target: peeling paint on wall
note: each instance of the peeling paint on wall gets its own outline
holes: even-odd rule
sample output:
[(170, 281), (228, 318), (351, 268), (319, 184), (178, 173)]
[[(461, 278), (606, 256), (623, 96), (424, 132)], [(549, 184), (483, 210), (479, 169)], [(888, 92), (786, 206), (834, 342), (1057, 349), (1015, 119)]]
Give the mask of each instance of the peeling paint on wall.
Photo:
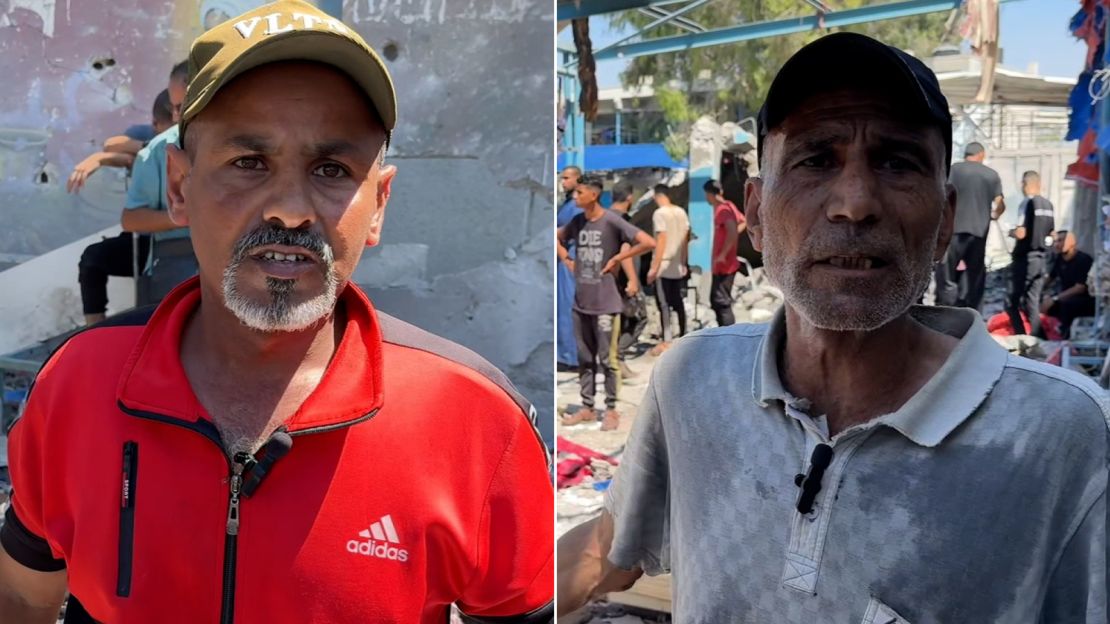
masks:
[(0, 14), (0, 27), (20, 23), (29, 16), (20, 16), (18, 12), (23, 11), (33, 14), (38, 17), (39, 22), (38, 27), (46, 37), (53, 37), (54, 27), (54, 18), (55, 0), (9, 0), (9, 7), (4, 13)]

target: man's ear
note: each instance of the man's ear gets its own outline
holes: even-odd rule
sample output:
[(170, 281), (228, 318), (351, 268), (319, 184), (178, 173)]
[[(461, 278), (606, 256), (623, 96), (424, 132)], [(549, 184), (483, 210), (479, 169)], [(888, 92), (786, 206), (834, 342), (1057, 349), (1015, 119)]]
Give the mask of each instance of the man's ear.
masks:
[(376, 206), (371, 218), (370, 229), (367, 236), (366, 245), (372, 247), (379, 243), (384, 220), (385, 211), (391, 194), (391, 186), (397, 171), (396, 167), (392, 165), (382, 166), (379, 172), (376, 193)]
[(941, 261), (945, 256), (954, 231), (954, 220), (957, 198), (957, 192), (954, 186), (949, 183), (945, 183), (946, 198), (946, 202), (942, 211), (942, 220), (938, 229), (937, 240), (937, 245), (933, 260), (935, 262)]
[(756, 177), (751, 177), (745, 183), (745, 217), (748, 231), (754, 249), (759, 252), (763, 252), (762, 241), (762, 232), (760, 212), (763, 188), (763, 179)]
[(185, 206), (185, 188), (191, 169), (191, 162), (187, 153), (177, 145), (169, 144), (166, 146), (167, 162), (167, 191), (168, 210), (171, 221), (179, 226), (184, 227), (188, 225), (187, 212)]

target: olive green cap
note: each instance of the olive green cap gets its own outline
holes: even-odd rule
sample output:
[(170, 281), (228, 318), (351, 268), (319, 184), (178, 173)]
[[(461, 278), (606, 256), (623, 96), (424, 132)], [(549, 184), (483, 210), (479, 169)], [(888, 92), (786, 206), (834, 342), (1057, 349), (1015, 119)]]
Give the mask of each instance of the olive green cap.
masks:
[(300, 0), (281, 0), (270, 3), (218, 25), (199, 36), (193, 43), (188, 59), (189, 81), (181, 115), (181, 133), (183, 138), (186, 125), (209, 104), (220, 89), (244, 72), (265, 64), (281, 61), (312, 61), (329, 65), (345, 73), (365, 92), (384, 124), (388, 139), (396, 123), (397, 111), (395, 91), (391, 77), (381, 58), (353, 29), (308, 3)]

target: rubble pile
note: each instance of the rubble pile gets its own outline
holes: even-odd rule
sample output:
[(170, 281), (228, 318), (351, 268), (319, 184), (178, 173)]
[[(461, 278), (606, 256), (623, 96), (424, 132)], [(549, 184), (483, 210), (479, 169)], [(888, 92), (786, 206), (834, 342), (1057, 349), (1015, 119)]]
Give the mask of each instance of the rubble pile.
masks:
[(672, 618), (666, 614), (657, 614), (639, 610), (634, 614), (629, 612), (627, 608), (622, 606), (603, 602), (599, 602), (591, 605), (579, 612), (559, 618), (558, 624), (670, 624)]

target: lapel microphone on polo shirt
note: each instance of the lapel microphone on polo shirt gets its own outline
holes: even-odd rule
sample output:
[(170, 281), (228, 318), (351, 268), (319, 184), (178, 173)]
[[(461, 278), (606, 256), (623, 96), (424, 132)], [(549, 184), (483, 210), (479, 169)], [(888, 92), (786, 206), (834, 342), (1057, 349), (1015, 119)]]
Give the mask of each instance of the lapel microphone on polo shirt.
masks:
[(822, 487), (821, 483), (823, 476), (833, 457), (833, 450), (831, 446), (824, 444), (818, 444), (813, 450), (810, 461), (810, 467), (807, 474), (796, 474), (795, 479), (795, 485), (801, 488), (796, 507), (799, 513), (803, 515), (811, 513), (813, 509), (813, 504)]

